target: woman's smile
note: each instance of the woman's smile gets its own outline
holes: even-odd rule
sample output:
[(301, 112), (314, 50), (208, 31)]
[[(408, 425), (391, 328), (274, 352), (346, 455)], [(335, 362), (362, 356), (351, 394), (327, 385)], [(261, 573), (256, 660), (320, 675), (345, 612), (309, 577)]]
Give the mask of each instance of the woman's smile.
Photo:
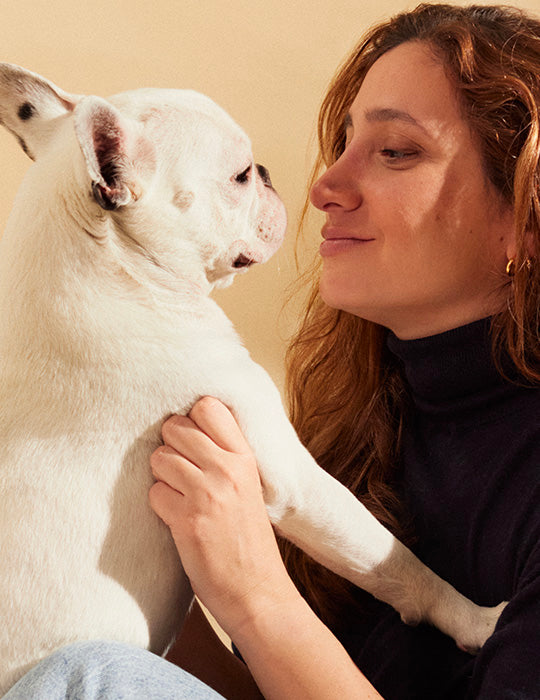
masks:
[(321, 232), (324, 239), (320, 246), (320, 253), (322, 257), (329, 257), (365, 245), (374, 241), (374, 238), (360, 235), (349, 228), (341, 227), (329, 224), (325, 224)]

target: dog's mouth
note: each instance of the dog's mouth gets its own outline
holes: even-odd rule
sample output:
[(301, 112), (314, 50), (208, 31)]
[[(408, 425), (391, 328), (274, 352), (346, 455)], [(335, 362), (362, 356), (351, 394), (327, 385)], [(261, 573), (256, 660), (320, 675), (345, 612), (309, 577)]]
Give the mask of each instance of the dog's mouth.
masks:
[(250, 258), (243, 254), (241, 254), (233, 261), (232, 267), (236, 269), (246, 268), (250, 266), (256, 262), (256, 261)]

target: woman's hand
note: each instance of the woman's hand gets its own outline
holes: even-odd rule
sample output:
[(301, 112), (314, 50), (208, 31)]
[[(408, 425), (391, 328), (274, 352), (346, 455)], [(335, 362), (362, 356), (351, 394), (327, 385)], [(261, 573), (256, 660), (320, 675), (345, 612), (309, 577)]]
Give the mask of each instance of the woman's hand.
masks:
[(230, 411), (216, 399), (206, 396), (195, 404), (188, 417), (174, 416), (166, 421), (162, 430), (164, 444), (151, 455), (151, 468), (158, 482), (150, 489), (150, 504), (159, 517), (169, 526), (185, 570), (190, 579), (195, 593), (231, 636), (236, 628), (256, 614), (271, 614), (270, 609), (289, 597), (298, 595), (283, 565), (274, 534), (266, 512), (255, 458)]

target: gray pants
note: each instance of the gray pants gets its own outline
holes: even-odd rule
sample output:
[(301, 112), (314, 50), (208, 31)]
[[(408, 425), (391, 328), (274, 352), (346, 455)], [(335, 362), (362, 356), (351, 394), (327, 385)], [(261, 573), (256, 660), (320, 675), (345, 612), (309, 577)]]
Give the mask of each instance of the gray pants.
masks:
[(76, 643), (59, 650), (41, 662), (29, 672), (4, 696), (4, 700), (217, 700), (223, 697), (188, 673), (161, 658), (146, 651), (116, 642), (97, 641)]

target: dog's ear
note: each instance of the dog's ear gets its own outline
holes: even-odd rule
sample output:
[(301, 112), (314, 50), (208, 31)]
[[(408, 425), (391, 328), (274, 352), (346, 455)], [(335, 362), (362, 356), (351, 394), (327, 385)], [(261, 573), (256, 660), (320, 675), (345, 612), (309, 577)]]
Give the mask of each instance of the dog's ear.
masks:
[(13, 64), (0, 63), (0, 123), (16, 137), (24, 151), (34, 160), (39, 156), (40, 152), (46, 148), (58, 124), (58, 118), (72, 112), (80, 97), (75, 95), (70, 95), (42, 77)]
[(92, 96), (83, 98), (75, 110), (75, 131), (86, 162), (87, 169), (91, 179), (94, 196), (101, 207), (107, 210), (115, 210), (137, 198), (137, 188), (135, 182), (134, 164), (137, 159), (137, 134), (136, 123), (125, 117), (112, 105), (104, 99)]

